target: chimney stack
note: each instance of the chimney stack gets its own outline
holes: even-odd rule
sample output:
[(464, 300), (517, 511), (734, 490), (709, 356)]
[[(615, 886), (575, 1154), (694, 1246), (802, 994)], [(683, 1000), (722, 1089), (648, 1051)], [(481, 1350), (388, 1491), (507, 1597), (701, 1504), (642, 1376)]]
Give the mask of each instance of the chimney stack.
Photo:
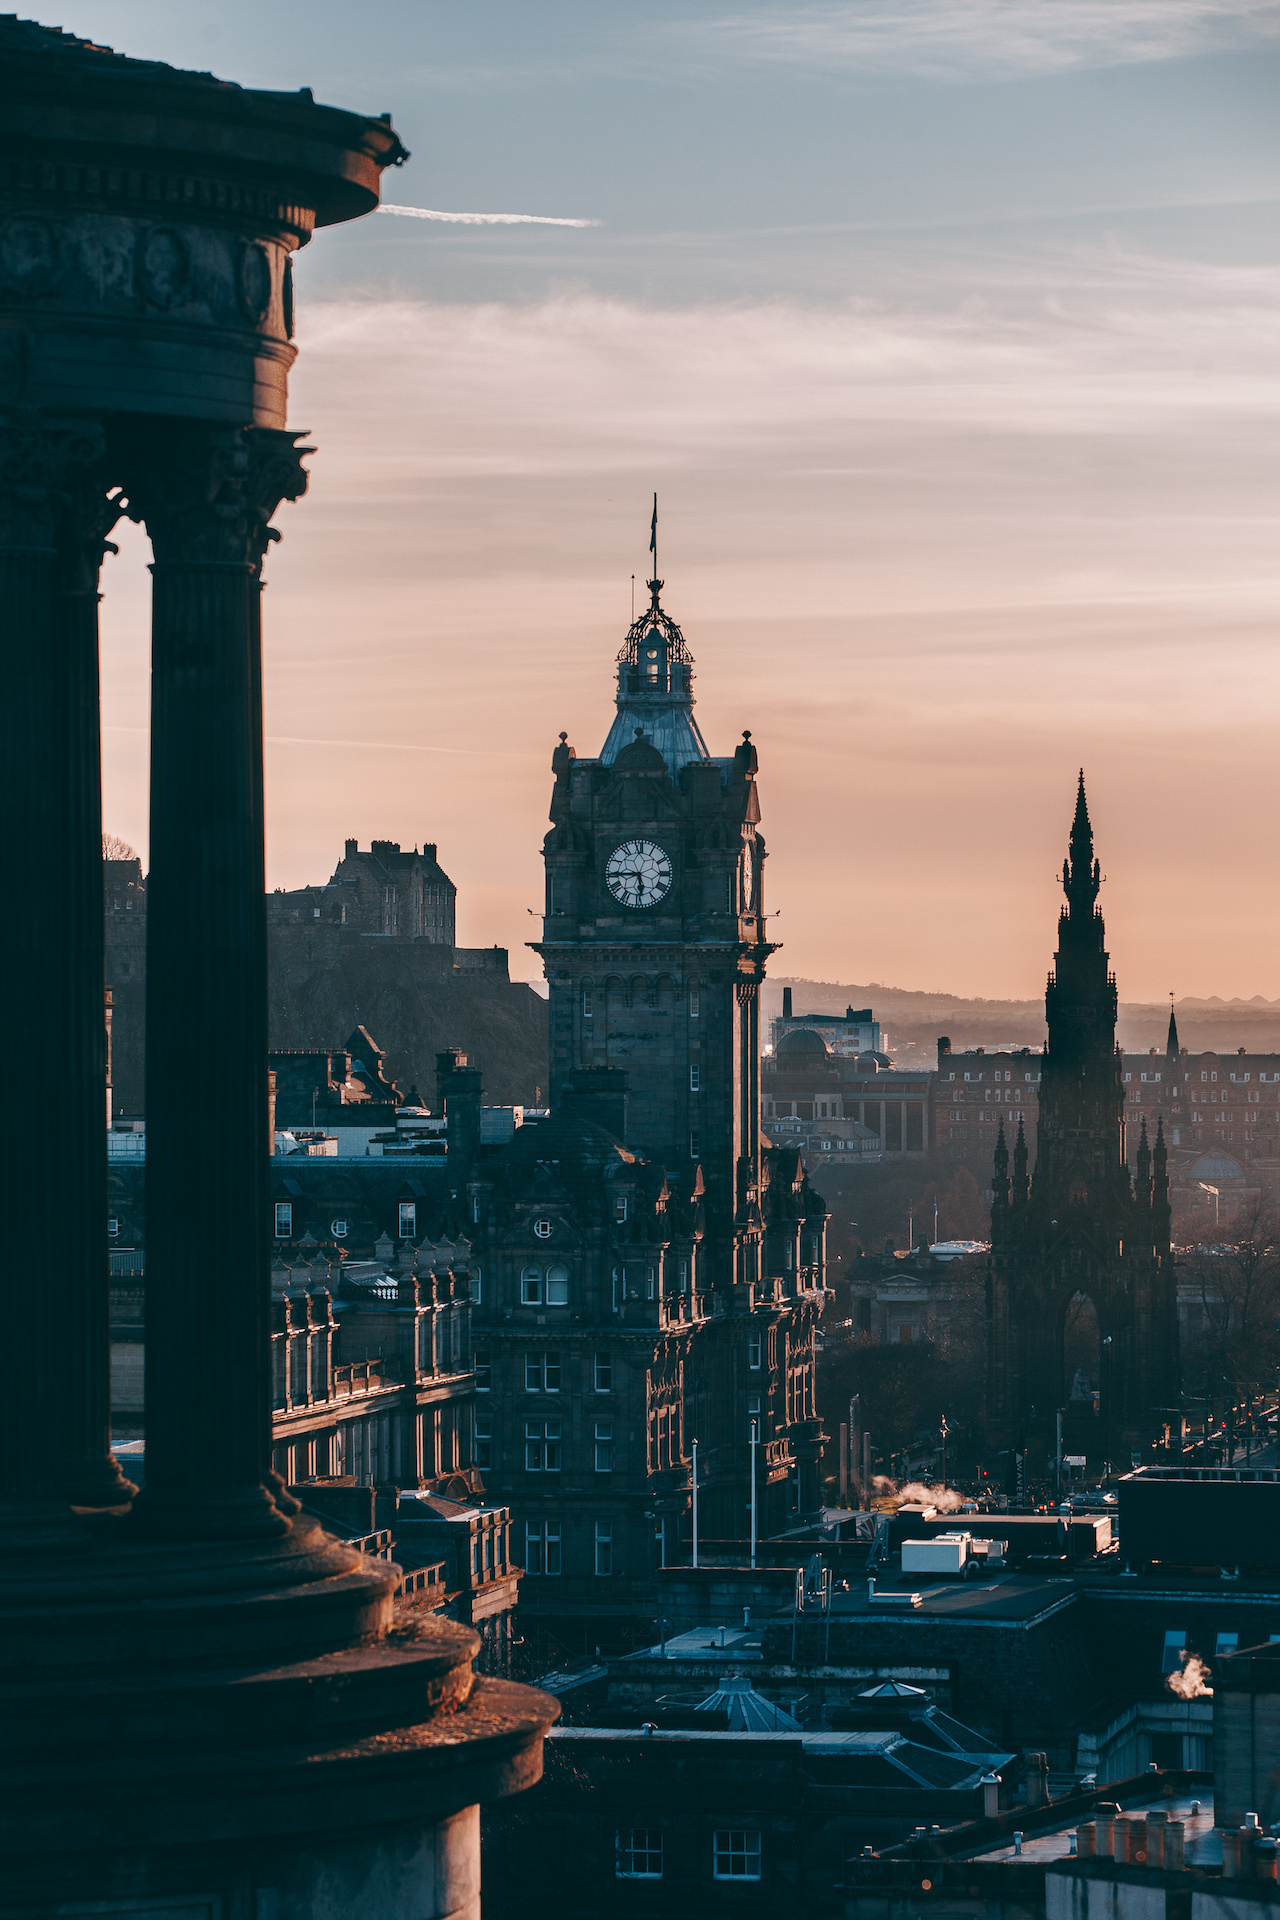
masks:
[(445, 1119), (450, 1188), (459, 1195), (478, 1160), (482, 1095), (482, 1073), (462, 1050), (451, 1049), (436, 1054), (437, 1101)]

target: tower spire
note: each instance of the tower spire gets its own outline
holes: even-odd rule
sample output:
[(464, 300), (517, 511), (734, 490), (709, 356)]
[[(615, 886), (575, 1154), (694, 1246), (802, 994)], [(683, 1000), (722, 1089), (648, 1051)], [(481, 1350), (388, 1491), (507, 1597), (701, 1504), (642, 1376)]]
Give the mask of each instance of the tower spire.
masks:
[(1016, 1208), (1025, 1206), (1028, 1198), (1028, 1152), (1023, 1119), (1020, 1113), (1018, 1119), (1018, 1127), (1013, 1158), (1013, 1168), (1012, 1204)]
[(1088, 811), (1083, 769), (1079, 773), (1076, 805), (1070, 836), (1068, 858), (1063, 865), (1063, 885), (1073, 920), (1080, 913), (1092, 912), (1100, 887), (1100, 867), (1094, 856), (1093, 833)]
[(1172, 991), (1170, 994), (1171, 1006), (1166, 1051), (1167, 1058), (1172, 1063), (1178, 1060), (1180, 1049)]
[(993, 1213), (1006, 1211), (1009, 1205), (1010, 1190), (1009, 1171), (1009, 1155), (1001, 1118), (994, 1153), (992, 1192), (992, 1207)]

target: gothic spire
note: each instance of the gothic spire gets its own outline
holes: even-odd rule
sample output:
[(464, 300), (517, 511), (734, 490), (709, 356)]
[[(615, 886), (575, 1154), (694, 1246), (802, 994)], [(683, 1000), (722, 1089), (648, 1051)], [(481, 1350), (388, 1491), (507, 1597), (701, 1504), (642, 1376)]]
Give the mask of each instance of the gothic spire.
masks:
[(1180, 1050), (1178, 1033), (1174, 1008), (1171, 1002), (1171, 1008), (1166, 1050), (1167, 1059), (1172, 1062), (1178, 1059)]
[(1001, 1118), (994, 1153), (993, 1178), (992, 1182), (993, 1210), (1007, 1210), (1009, 1203), (1010, 1191), (1008, 1150)]
[(1023, 1121), (1023, 1116), (1019, 1114), (1013, 1161), (1014, 1169), (1012, 1191), (1012, 1203), (1015, 1208), (1025, 1206), (1028, 1196), (1028, 1152)]
[(1091, 913), (1100, 887), (1100, 867), (1095, 857), (1092, 828), (1088, 812), (1083, 770), (1080, 769), (1076, 805), (1069, 843), (1069, 856), (1063, 866), (1063, 885), (1068, 901), (1071, 916), (1074, 920), (1079, 912)]
[(1136, 1176), (1135, 1187), (1136, 1197), (1140, 1205), (1150, 1206), (1152, 1188), (1151, 1177), (1151, 1155), (1147, 1132), (1145, 1116), (1143, 1116), (1140, 1128), (1140, 1134), (1136, 1160)]

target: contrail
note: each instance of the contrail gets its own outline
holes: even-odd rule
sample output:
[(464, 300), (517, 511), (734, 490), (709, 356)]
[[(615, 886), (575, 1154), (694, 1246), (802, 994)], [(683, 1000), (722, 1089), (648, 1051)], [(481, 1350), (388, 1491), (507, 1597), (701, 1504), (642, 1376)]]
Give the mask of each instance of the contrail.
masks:
[(482, 213), (430, 210), (385, 203), (377, 209), (382, 213), (446, 223), (480, 225), (540, 224), (576, 228), (598, 227), (602, 222), (595, 219), (554, 217), (514, 213)]

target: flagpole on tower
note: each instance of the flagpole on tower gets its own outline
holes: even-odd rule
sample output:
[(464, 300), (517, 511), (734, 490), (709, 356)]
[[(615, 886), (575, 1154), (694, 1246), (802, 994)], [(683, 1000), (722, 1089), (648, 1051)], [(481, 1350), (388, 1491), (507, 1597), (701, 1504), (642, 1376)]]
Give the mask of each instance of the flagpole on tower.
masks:
[(653, 558), (652, 580), (649, 582), (655, 607), (657, 603), (658, 579), (658, 563), (657, 532), (658, 520), (657, 495), (655, 490), (653, 498), (653, 510), (651, 524), (651, 536), (649, 545)]

